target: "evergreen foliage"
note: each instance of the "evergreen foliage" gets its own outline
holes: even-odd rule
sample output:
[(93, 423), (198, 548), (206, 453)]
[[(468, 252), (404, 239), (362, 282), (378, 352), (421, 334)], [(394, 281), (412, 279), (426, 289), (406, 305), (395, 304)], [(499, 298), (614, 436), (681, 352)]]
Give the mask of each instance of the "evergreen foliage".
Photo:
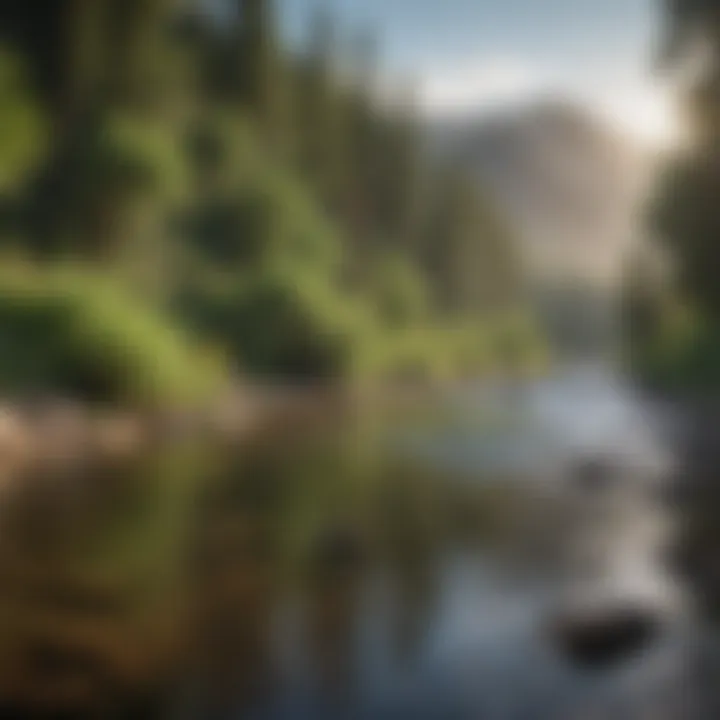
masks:
[[(679, 64), (703, 48), (703, 61), (685, 89), (685, 114), (691, 131), (689, 144), (669, 162), (661, 178), (651, 207), (650, 226), (657, 245), (669, 258), (674, 269), (673, 282), (663, 293), (649, 294), (636, 274), (628, 278), (628, 301), (634, 311), (628, 315), (631, 351), (635, 366), (658, 385), (667, 385), (677, 389), (687, 386), (720, 387), (720, 342), (720, 289), (715, 274), (720, 262), (720, 207), (717, 201), (720, 189), (720, 14), (717, 3), (707, 0), (674, 0), (666, 4), (667, 38), (663, 61), (670, 64)], [(638, 327), (638, 313), (645, 319)]]
[[(304, 380), (393, 372), (393, 364), (469, 368), (471, 356), (484, 366), (493, 343), (482, 341), (482, 353), (468, 352), (475, 343), (448, 341), (461, 335), (485, 337), (522, 303), (520, 267), (503, 223), (475, 183), (449, 168), (441, 168), (428, 158), (409, 86), (400, 87), (400, 101), (390, 106), (376, 96), (378, 66), (375, 39), (365, 32), (357, 43), (354, 66), (341, 73), (334, 19), (321, 13), (314, 17), (306, 48), (287, 48), (270, 0), (228, 0), (218, 18), (207, 13), (204, 3), (166, 0), (79, 0), (48, 3), (47, 16), (28, 14), (26, 3), (6, 2), (0, 10), (2, 52), (0, 56), (0, 230), (4, 241), (38, 266), (36, 281), (54, 286), (54, 268), (78, 263), (82, 276), (118, 280), (135, 295), (127, 308), (155, 319), (169, 315), (200, 341), (225, 348), (241, 372)], [(126, 318), (110, 314), (102, 320), (135, 334)], [(67, 309), (66, 293), (49, 289), (46, 298)], [(146, 358), (153, 378), (154, 339), (148, 336)], [(47, 383), (62, 385), (62, 376), (48, 368)], [(88, 332), (112, 332), (88, 321)]]

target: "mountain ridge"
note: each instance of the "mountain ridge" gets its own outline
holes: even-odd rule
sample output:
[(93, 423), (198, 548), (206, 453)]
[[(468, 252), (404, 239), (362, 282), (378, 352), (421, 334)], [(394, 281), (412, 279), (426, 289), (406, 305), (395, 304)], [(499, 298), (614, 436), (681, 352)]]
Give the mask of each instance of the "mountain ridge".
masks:
[(431, 151), (442, 160), (468, 172), (495, 201), (518, 237), (531, 274), (536, 277), (568, 276), (603, 284), (614, 281), (619, 274), (624, 255), (641, 233), (642, 204), (648, 192), (653, 162), (653, 154), (584, 108), (565, 99), (551, 98), (486, 113), (470, 112), (430, 122), (429, 132)]

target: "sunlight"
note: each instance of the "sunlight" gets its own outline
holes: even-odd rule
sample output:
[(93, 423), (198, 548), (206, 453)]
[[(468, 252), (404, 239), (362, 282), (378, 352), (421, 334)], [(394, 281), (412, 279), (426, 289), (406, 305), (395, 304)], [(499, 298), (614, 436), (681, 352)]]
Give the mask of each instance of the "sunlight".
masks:
[(670, 92), (664, 88), (649, 84), (644, 87), (639, 86), (619, 92), (609, 92), (605, 100), (601, 100), (597, 110), (619, 129), (644, 145), (657, 149), (665, 149), (676, 146), (682, 142), (684, 134), (680, 114)]
[(535, 67), (519, 58), (499, 57), (427, 73), (420, 81), (420, 104), (427, 116), (440, 118), (475, 113), (479, 116), (499, 110), (521, 107), (548, 98), (564, 98), (600, 118), (633, 141), (651, 149), (663, 149), (679, 145), (683, 137), (682, 125), (671, 89), (660, 85), (642, 74), (633, 73), (629, 78), (608, 77), (594, 70), (598, 82), (588, 82), (586, 74), (565, 76), (562, 72), (549, 68)]

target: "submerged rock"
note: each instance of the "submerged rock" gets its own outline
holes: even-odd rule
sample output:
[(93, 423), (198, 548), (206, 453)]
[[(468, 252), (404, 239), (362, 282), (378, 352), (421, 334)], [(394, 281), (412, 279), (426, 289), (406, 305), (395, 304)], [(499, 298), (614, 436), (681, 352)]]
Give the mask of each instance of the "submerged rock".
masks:
[(570, 468), (570, 474), (571, 482), (579, 489), (590, 492), (601, 492), (613, 486), (621, 474), (616, 462), (611, 457), (602, 455), (590, 455), (576, 460)]
[(664, 623), (659, 611), (653, 607), (621, 603), (590, 608), (580, 608), (562, 612), (550, 622), (549, 630), (550, 640), (565, 658), (577, 666), (594, 669), (606, 668), (630, 659), (644, 650), (659, 637)]

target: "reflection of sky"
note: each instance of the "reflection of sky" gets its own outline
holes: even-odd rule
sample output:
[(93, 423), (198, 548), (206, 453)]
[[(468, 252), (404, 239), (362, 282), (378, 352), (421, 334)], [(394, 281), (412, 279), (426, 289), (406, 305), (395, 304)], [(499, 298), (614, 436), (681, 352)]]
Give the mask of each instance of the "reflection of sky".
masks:
[(670, 132), (670, 110), (666, 98), (650, 75), (651, 58), (657, 42), (656, 0), (324, 0), (279, 0), (280, 11), (290, 35), (301, 38), (307, 27), (309, 10), (319, 4), (331, 8), (340, 20), (340, 31), (345, 37), (358, 28), (376, 28), (379, 37), (384, 64), (392, 73), (419, 78), (425, 104), (435, 111), (494, 107), (548, 93), (569, 95), (592, 105), (597, 111), (649, 140)]
[(526, 386), (491, 387), (474, 390), (463, 389), (450, 399), (451, 413), (447, 421), (429, 428), (400, 433), (400, 447), (412, 454), (444, 467), (472, 475), (515, 474), (532, 479), (556, 478), (560, 470), (578, 458), (603, 456), (620, 463), (623, 468), (661, 479), (668, 460), (660, 449), (656, 423), (662, 418), (654, 408), (652, 418), (649, 411), (631, 391), (609, 373), (590, 367)]

